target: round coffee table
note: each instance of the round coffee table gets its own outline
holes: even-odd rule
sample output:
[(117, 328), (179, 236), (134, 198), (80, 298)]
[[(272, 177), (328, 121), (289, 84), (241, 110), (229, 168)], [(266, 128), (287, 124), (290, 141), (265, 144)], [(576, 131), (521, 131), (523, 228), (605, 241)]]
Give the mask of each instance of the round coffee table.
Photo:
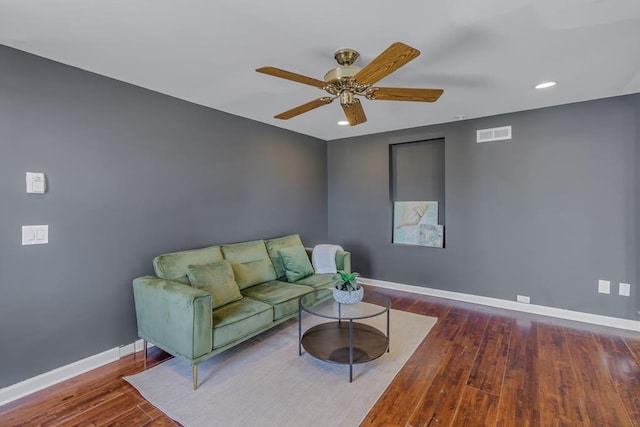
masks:
[[(355, 304), (339, 304), (333, 300), (331, 289), (320, 289), (300, 297), (299, 304), (298, 320), (299, 328), (299, 355), (303, 355), (302, 348), (310, 355), (320, 360), (341, 364), (349, 364), (349, 382), (353, 381), (353, 365), (372, 361), (389, 351), (390, 313), (391, 302), (388, 298), (377, 295), (369, 297), (366, 292), (363, 301)], [(331, 320), (312, 327), (302, 333), (302, 312)], [(361, 320), (378, 316), (386, 314), (386, 334), (375, 327), (359, 322)]]

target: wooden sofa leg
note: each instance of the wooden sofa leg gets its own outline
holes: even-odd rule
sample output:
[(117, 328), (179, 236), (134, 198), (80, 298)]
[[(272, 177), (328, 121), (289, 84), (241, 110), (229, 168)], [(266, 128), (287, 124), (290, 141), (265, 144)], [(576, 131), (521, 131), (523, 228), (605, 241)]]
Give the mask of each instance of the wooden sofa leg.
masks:
[(193, 389), (194, 391), (197, 389), (198, 383), (197, 376), (198, 378), (198, 365), (193, 365), (192, 367), (193, 385)]

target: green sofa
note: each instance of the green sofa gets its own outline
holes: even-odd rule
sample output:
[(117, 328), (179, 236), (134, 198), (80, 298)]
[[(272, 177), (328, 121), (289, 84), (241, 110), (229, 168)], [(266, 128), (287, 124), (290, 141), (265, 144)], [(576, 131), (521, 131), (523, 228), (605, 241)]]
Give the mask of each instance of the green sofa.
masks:
[[(145, 365), (147, 341), (192, 365), (194, 391), (197, 387), (197, 367), (199, 363), (297, 315), (299, 297), (320, 288), (334, 286), (333, 274), (314, 274), (310, 261), (311, 250), (304, 247), (298, 234), (267, 240), (258, 240), (189, 250), (161, 255), (152, 260), (156, 276), (145, 276), (134, 279), (133, 286), (138, 334), (144, 341)], [(340, 251), (336, 255), (337, 269), (351, 271), (350, 252)]]

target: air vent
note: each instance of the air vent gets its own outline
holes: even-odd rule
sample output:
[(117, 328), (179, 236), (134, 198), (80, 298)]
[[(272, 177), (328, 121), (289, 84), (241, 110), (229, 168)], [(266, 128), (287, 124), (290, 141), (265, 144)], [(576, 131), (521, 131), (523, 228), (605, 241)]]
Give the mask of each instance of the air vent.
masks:
[(493, 141), (511, 139), (512, 137), (512, 130), (511, 126), (505, 126), (505, 127), (477, 130), (477, 143), (481, 143)]

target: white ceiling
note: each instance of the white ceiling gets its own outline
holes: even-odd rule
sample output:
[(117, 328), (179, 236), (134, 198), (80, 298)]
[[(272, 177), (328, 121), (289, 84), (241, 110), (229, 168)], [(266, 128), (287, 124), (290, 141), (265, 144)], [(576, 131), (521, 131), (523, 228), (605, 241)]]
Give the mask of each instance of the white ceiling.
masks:
[[(202, 105), (326, 140), (453, 121), (460, 115), (473, 118), (611, 96), (640, 92), (640, 0), (407, 0), (394, 2), (378, 0), (326, 0), (314, 3), (297, 0), (272, 0), (265, 2), (242, 0), (0, 0), (0, 43), (12, 47)], [(424, 103), (362, 100), (369, 122), (353, 127), (336, 125), (343, 116), (339, 103), (335, 102), (289, 120), (274, 120), (274, 115), (324, 95), (320, 89), (254, 72), (257, 67), (269, 65), (321, 79), (335, 65), (334, 50), (350, 46), (362, 54), (356, 65), (363, 66), (397, 40), (421, 50), (422, 55), (376, 84), (382, 86), (443, 88), (445, 92), (437, 103)], [(560, 83), (552, 89), (534, 90), (533, 85), (546, 80), (556, 80)]]

